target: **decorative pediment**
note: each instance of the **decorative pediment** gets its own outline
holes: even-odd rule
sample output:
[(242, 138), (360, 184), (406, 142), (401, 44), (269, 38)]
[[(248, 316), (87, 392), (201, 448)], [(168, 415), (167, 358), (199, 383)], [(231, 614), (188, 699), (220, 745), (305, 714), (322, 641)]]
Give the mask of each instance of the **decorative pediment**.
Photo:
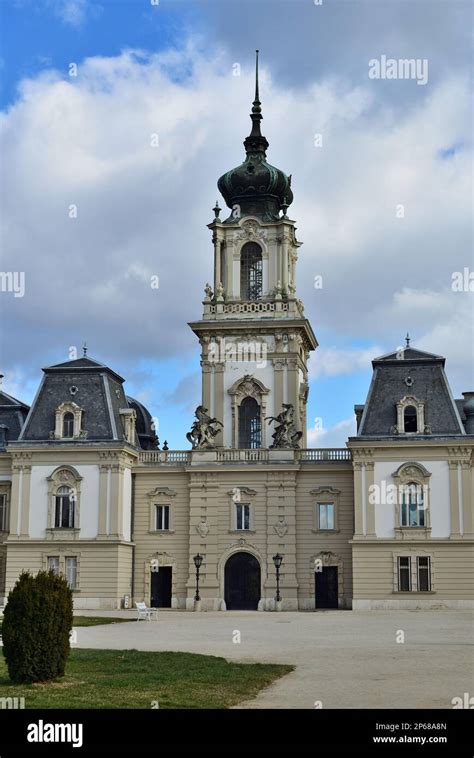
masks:
[(167, 487), (156, 487), (155, 489), (146, 494), (149, 499), (154, 498), (161, 497), (166, 498), (174, 497), (178, 494), (176, 491)]
[(235, 396), (238, 402), (246, 397), (252, 397), (258, 400), (263, 395), (268, 395), (270, 391), (261, 381), (250, 375), (245, 375), (244, 377), (237, 380), (228, 390), (228, 395)]
[(423, 405), (423, 401), (421, 401), (413, 395), (405, 395), (399, 402), (397, 405), (399, 405), (404, 408), (410, 406), (418, 407)]
[(82, 478), (74, 467), (68, 465), (64, 465), (55, 469), (47, 479), (47, 481), (58, 486), (64, 485), (74, 487)]
[(237, 491), (242, 494), (246, 495), (251, 496), (257, 495), (257, 491), (253, 489), (246, 486), (242, 486), (240, 487), (236, 487), (226, 493), (230, 496), (233, 497), (237, 494), (236, 490)]
[(410, 481), (426, 482), (431, 477), (431, 473), (421, 464), (416, 462), (406, 462), (400, 466), (392, 475), (393, 478), (403, 483)]
[(324, 495), (337, 496), (341, 494), (341, 490), (335, 488), (330, 486), (320, 486), (322, 487), (315, 488), (310, 491), (310, 495), (319, 496)]

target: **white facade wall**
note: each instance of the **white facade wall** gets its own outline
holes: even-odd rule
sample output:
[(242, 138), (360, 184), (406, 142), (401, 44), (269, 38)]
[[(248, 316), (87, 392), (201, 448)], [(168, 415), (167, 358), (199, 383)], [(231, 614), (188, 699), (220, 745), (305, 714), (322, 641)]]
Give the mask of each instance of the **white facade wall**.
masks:
[[(79, 465), (74, 467), (82, 478), (81, 485), (80, 510), (80, 538), (96, 538), (98, 531), (99, 505), (99, 465)], [(53, 465), (36, 465), (32, 467), (31, 476), (31, 490), (29, 528), (29, 536), (35, 538), (45, 538), (48, 525), (48, 478), (61, 464), (57, 463)]]
[[(448, 538), (451, 532), (450, 515), (449, 482), (449, 469), (447, 461), (417, 460), (413, 461), (420, 464), (431, 473), (430, 484), (430, 497), (431, 535), (432, 539), (441, 538)], [(377, 537), (384, 538), (394, 538), (395, 520), (395, 506), (391, 501), (387, 503), (375, 504), (375, 529)], [(374, 466), (374, 483), (382, 490), (383, 486), (396, 485), (392, 475), (402, 464), (409, 462), (405, 460), (386, 462), (377, 462)]]

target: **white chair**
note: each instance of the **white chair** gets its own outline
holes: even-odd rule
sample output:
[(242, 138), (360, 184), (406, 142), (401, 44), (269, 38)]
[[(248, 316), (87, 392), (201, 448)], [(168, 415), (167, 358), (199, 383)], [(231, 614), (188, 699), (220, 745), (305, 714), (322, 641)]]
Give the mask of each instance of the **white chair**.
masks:
[(137, 620), (143, 619), (151, 622), (152, 614), (156, 620), (157, 618), (157, 608), (150, 608), (146, 606), (145, 602), (137, 602), (135, 603), (138, 615)]

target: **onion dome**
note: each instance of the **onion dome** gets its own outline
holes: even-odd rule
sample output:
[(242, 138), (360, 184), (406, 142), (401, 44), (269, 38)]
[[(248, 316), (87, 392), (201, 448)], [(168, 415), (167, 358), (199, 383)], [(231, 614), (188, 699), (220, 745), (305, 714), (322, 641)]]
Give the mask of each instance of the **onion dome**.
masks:
[[(253, 215), (266, 220), (274, 220), (279, 217), (280, 209), (286, 214), (286, 208), (293, 202), (293, 194), (291, 188), (291, 177), (286, 176), (284, 172), (268, 163), (266, 159), (266, 151), (269, 145), (267, 139), (261, 134), (260, 123), (262, 119), (261, 106), (259, 98), (258, 69), (258, 49), (256, 55), (256, 75), (255, 98), (250, 116), (252, 123), (251, 133), (243, 142), (247, 156), (241, 165), (225, 173), (218, 181), (218, 188), (225, 200), (228, 207), (234, 210), (237, 205), (240, 216)], [(227, 221), (233, 221), (237, 214), (233, 214)]]
[(154, 427), (153, 419), (149, 411), (144, 405), (134, 398), (127, 396), (128, 405), (136, 411), (136, 430), (141, 449), (147, 450), (156, 449), (158, 441)]
[(464, 401), (463, 404), (463, 409), (466, 419), (465, 424), (466, 434), (474, 434), (474, 392), (463, 392)]

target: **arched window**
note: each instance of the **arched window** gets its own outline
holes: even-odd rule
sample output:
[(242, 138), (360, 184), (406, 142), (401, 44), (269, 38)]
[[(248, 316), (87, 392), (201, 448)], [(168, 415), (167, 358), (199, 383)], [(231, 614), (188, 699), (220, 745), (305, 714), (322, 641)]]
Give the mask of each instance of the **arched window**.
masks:
[(420, 483), (411, 482), (403, 487), (401, 507), (401, 527), (425, 527), (425, 511), (423, 487)]
[(63, 438), (73, 438), (74, 434), (74, 415), (70, 412), (66, 412), (63, 417)]
[(239, 406), (239, 448), (244, 449), (261, 447), (261, 420), (260, 407), (257, 401), (251, 397), (246, 397)]
[(404, 410), (404, 431), (409, 433), (410, 432), (418, 432), (417, 421), (417, 409), (413, 406), (407, 406)]
[(262, 251), (260, 246), (254, 242), (248, 242), (242, 248), (241, 253), (240, 276), (240, 296), (242, 300), (256, 300), (262, 297)]
[(67, 486), (62, 486), (57, 489), (55, 500), (55, 520), (54, 524), (55, 528), (74, 528), (74, 515), (75, 499), (74, 490)]

